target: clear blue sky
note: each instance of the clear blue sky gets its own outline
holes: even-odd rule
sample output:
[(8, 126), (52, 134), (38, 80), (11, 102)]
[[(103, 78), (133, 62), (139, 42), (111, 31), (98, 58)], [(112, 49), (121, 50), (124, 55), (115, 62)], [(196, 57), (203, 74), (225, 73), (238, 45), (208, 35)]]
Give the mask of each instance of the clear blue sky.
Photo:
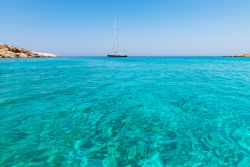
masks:
[(223, 55), (237, 54), (244, 52), (250, 52), (250, 0), (0, 0), (0, 43), (5, 43), (34, 50), (55, 53), (61, 55), (104, 55), (112, 51), (113, 27), (114, 18), (117, 17), (119, 21), (120, 39), (121, 49), (130, 55)]

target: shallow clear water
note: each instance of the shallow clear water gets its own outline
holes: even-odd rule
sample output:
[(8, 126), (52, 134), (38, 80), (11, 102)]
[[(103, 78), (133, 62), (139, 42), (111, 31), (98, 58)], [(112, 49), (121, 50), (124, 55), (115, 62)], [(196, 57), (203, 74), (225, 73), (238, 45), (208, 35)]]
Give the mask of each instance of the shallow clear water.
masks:
[(234, 166), (245, 167), (250, 165), (250, 59), (238, 58), (159, 58), (143, 58), (114, 59), (110, 58), (69, 58), (47, 59), (0, 59), (0, 166), (87, 166), (91, 167), (100, 166), (120, 167), (125, 166), (210, 166)]

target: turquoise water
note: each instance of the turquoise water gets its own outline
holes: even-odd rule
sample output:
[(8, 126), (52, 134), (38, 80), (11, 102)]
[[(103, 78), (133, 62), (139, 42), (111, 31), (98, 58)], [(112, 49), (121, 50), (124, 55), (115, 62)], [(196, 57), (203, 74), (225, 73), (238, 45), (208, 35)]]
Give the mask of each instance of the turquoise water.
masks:
[(93, 167), (97, 166), (122, 167), (150, 166), (154, 167), (173, 166), (206, 166), (210, 167), (231, 166), (247, 167), (250, 163), (250, 59), (238, 58), (180, 58), (144, 58), (137, 57), (124, 59), (100, 58), (69, 58), (47, 59), (0, 59), (0, 166), (84, 166)]

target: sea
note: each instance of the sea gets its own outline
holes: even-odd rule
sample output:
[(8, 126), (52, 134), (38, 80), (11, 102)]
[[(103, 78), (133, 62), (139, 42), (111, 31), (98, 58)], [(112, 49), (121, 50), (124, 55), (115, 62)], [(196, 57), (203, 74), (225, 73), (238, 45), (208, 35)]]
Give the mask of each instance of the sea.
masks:
[(0, 167), (31, 167), (35, 166), (84, 167), (206, 167), (245, 167), (250, 166), (250, 59), (244, 58), (204, 57), (139, 57), (117, 58), (95, 57), (63, 57), (52, 59), (0, 59)]

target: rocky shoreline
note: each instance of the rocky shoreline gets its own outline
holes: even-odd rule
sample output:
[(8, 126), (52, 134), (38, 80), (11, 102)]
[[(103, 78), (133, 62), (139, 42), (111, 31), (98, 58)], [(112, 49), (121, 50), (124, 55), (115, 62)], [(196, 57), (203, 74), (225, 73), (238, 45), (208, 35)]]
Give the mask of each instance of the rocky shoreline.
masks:
[(11, 46), (4, 44), (0, 44), (0, 58), (53, 58), (57, 57), (56, 55), (48, 53), (43, 53), (35, 52), (25, 49), (12, 46)]
[(243, 54), (231, 56), (223, 56), (226, 57), (231, 57), (238, 58), (242, 58), (247, 57), (245, 58), (250, 58), (250, 53), (245, 53)]

